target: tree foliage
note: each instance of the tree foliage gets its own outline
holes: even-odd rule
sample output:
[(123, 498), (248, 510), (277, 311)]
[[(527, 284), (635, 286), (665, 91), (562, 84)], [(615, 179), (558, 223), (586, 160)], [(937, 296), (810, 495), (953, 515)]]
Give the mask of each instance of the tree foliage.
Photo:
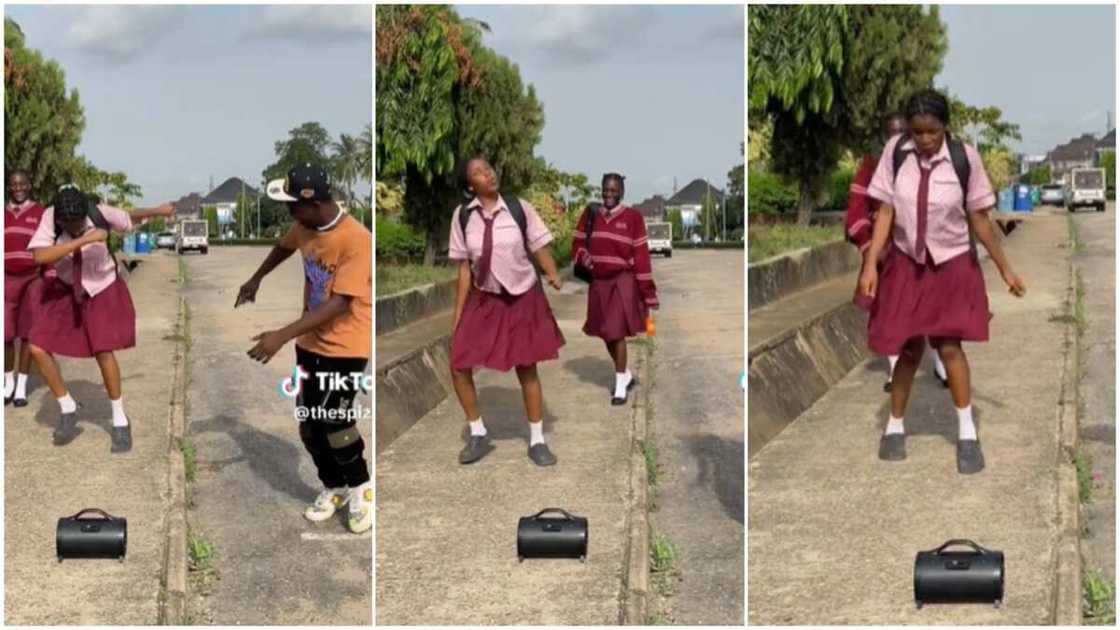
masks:
[(1007, 140), (1022, 140), (1018, 124), (1002, 121), (1002, 110), (996, 106), (980, 107), (968, 105), (954, 96), (950, 96), (950, 121), (949, 130), (958, 137), (975, 146), (982, 151), (988, 148), (1008, 149)]
[(432, 262), (437, 244), (446, 232), (452, 209), (461, 198), (455, 167), (474, 154), (485, 154), (497, 172), (503, 192), (518, 193), (527, 187), (537, 166), (532, 153), (543, 128), (543, 109), (531, 86), (526, 89), (515, 64), (481, 45), (482, 23), (464, 21), (450, 7), (435, 5), (381, 5), (377, 7), (376, 85), (377, 124), (374, 154), (380, 176), (404, 180), (403, 219), (425, 232), (427, 239), (425, 262)]
[(1037, 166), (1029, 172), (1028, 181), (1031, 185), (1040, 186), (1052, 183), (1052, 174), (1050, 164), (1043, 164), (1038, 166)]

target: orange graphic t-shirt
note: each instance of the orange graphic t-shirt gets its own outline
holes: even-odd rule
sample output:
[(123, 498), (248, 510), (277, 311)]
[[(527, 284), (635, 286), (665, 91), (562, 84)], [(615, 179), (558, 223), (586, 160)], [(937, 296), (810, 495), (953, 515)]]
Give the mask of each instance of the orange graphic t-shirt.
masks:
[(351, 216), (347, 215), (332, 229), (321, 233), (296, 223), (280, 242), (280, 246), (289, 249), (299, 249), (302, 255), (305, 279), (304, 294), (304, 311), (314, 310), (329, 300), (332, 294), (351, 296), (349, 311), (337, 317), (320, 328), (301, 335), (296, 343), (301, 348), (324, 356), (355, 358), (369, 358), (372, 353), (372, 233)]

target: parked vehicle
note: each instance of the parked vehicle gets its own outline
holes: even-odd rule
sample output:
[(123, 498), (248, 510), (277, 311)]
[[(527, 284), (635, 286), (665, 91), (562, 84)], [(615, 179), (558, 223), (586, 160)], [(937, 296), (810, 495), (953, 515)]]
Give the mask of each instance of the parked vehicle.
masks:
[(672, 257), (672, 224), (665, 222), (651, 222), (647, 224), (648, 245), (651, 254), (656, 253), (661, 253), (668, 257)]
[(181, 255), (188, 250), (194, 250), (199, 251), (204, 255), (208, 253), (208, 222), (204, 220), (183, 220), (181, 223), (175, 248), (177, 253)]
[(1065, 186), (1061, 184), (1046, 184), (1041, 187), (1040, 204), (1054, 205), (1060, 207), (1065, 205)]
[(170, 250), (174, 250), (176, 245), (176, 235), (172, 232), (162, 232), (157, 235), (156, 240), (156, 248), (165, 248)]
[(1066, 192), (1066, 205), (1068, 210), (1073, 213), (1078, 207), (1092, 206), (1099, 212), (1104, 212), (1106, 205), (1106, 183), (1105, 170), (1101, 168), (1077, 168), (1072, 171), (1070, 179), (1070, 185)]

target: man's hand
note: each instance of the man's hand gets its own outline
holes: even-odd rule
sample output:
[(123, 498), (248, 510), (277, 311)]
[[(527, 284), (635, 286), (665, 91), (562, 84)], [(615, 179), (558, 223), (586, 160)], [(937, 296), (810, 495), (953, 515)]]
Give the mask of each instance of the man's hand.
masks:
[(238, 295), (235, 301), (234, 309), (247, 302), (255, 302), (255, 298), (261, 281), (255, 279), (251, 279), (240, 287)]
[(280, 331), (266, 331), (255, 336), (251, 339), (258, 342), (254, 347), (247, 352), (248, 356), (255, 360), (266, 363), (279, 351), (288, 340)]

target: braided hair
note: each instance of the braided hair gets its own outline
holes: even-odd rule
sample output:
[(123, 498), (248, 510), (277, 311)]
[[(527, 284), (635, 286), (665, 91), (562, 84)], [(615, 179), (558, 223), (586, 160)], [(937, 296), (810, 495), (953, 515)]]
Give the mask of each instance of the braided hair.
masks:
[(913, 94), (906, 105), (906, 116), (911, 119), (921, 115), (931, 115), (938, 119), (946, 128), (950, 121), (950, 107), (948, 101), (944, 95), (932, 89), (926, 89)]
[(602, 177), (601, 186), (605, 187), (606, 183), (613, 180), (617, 183), (620, 189), (620, 199), (624, 196), (625, 188), (625, 176), (615, 172), (608, 173), (605, 173)]
[(84, 218), (88, 215), (89, 199), (78, 188), (72, 185), (67, 185), (59, 189), (55, 196), (53, 203), (55, 222), (60, 223)]

